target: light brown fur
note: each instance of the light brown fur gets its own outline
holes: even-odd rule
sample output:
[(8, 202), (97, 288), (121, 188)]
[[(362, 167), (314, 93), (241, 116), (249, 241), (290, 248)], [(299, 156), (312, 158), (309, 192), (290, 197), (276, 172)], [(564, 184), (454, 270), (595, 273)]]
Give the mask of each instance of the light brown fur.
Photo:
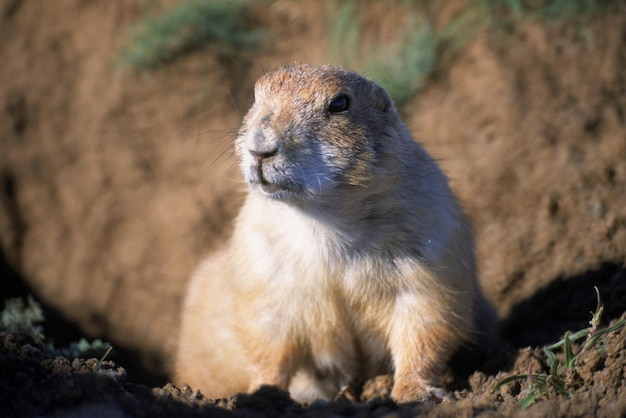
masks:
[(394, 372), (393, 398), (399, 401), (424, 399), (439, 391), (434, 387), (454, 350), (483, 331), (475, 328), (488, 308), (477, 284), (471, 230), (440, 168), (409, 135), (387, 93), (380, 86), (341, 68), (300, 65), (276, 70), (263, 76), (255, 85), (255, 102), (245, 118), (236, 142), (241, 168), (250, 190), (227, 246), (205, 259), (191, 280), (185, 303), (175, 367), (176, 381), (200, 388), (210, 398), (251, 391), (264, 383), (288, 389), (296, 400), (332, 399), (342, 387), (381, 373)]

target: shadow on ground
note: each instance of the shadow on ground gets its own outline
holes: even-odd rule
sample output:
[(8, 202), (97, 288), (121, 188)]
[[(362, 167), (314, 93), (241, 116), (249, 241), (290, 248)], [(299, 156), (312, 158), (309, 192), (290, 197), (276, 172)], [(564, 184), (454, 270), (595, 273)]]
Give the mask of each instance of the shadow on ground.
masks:
[(594, 286), (598, 288), (604, 308), (603, 324), (605, 325), (612, 319), (618, 318), (625, 311), (626, 291), (626, 268), (615, 263), (605, 262), (596, 269), (569, 278), (559, 277), (527, 299), (519, 303), (512, 311), (511, 315), (503, 321), (502, 328), (503, 339), (515, 348), (546, 345), (561, 339), (566, 331), (575, 331), (588, 327), (591, 316), (591, 312), (595, 311), (597, 302)]
[[(2, 277), (2, 289), (0, 301), (0, 311), (4, 306), (4, 300), (10, 298), (19, 298), (26, 299), (29, 295), (33, 295), (42, 308), (45, 320), (44, 327), (46, 339), (54, 343), (55, 347), (65, 347), (84, 338), (91, 341), (93, 337), (86, 336), (77, 325), (65, 319), (59, 312), (36, 297), (36, 293), (28, 286), (22, 276), (13, 268), (9, 265), (4, 254), (0, 248), (0, 277)], [(123, 366), (128, 374), (130, 381), (151, 386), (161, 386), (167, 383), (167, 376), (163, 373), (159, 374), (143, 366), (139, 353), (115, 345), (108, 358)]]

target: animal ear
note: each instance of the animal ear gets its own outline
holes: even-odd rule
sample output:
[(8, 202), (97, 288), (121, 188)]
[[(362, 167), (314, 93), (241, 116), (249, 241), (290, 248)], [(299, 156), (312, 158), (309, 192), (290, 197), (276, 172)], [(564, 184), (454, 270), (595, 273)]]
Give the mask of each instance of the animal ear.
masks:
[(387, 112), (391, 106), (391, 99), (385, 90), (385, 89), (375, 84), (372, 93), (372, 102), (376, 107), (384, 112)]
[(374, 105), (383, 112), (387, 112), (392, 111), (394, 107), (393, 102), (391, 98), (384, 88), (378, 85), (374, 85), (373, 92), (372, 96)]

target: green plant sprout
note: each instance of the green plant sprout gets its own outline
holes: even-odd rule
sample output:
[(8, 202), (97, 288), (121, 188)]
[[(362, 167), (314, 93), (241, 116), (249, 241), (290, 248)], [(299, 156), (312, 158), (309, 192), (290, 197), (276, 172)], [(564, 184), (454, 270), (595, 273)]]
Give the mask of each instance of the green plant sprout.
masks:
[(109, 345), (109, 346), (97, 362), (94, 368), (94, 372), (96, 372), (99, 370), (107, 356), (109, 355), (113, 348), (113, 347)]
[(30, 337), (37, 343), (42, 343), (45, 338), (41, 324), (44, 319), (42, 309), (30, 294), (27, 299), (27, 305), (24, 305), (24, 301), (20, 298), (8, 299), (5, 302), (5, 306), (0, 316), (0, 328), (14, 334), (23, 335)]
[(32, 339), (42, 350), (47, 357), (51, 358), (62, 356), (72, 359), (80, 357), (85, 358), (99, 356), (104, 352), (99, 362), (99, 366), (113, 348), (110, 344), (99, 339), (89, 342), (85, 338), (81, 338), (78, 342), (72, 342), (69, 346), (61, 348), (55, 347), (51, 341), (46, 341), (42, 325), (44, 318), (43, 312), (40, 306), (30, 294), (27, 299), (27, 305), (21, 298), (7, 299), (3, 310), (0, 314), (0, 329), (13, 334), (26, 336)]
[[(593, 349), (601, 338), (621, 328), (626, 324), (626, 320), (622, 319), (614, 325), (603, 329), (599, 329), (604, 309), (598, 288), (594, 286), (597, 299), (597, 306), (595, 312), (591, 312), (592, 318), (589, 323), (590, 327), (578, 331), (574, 333), (566, 332), (563, 338), (557, 342), (543, 347), (543, 351), (546, 356), (549, 372), (540, 374), (533, 374), (531, 369), (525, 374), (519, 374), (510, 376), (501, 380), (495, 385), (494, 391), (509, 382), (525, 380), (529, 382), (528, 394), (518, 402), (522, 408), (527, 408), (535, 402), (548, 394), (551, 387), (558, 394), (571, 398), (577, 388), (577, 384), (566, 383), (565, 374), (569, 371), (576, 369), (576, 361), (583, 352)], [(578, 353), (574, 353), (572, 343), (584, 338), (586, 339)], [(563, 349), (563, 361), (559, 360), (554, 352), (559, 349)]]

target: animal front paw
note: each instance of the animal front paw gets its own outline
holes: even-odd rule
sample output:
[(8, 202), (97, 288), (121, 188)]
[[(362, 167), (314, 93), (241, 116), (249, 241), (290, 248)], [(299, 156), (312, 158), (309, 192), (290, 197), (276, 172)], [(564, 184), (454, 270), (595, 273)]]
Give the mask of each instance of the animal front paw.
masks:
[(403, 383), (401, 382), (394, 385), (391, 395), (394, 400), (399, 403), (418, 402), (431, 402), (440, 403), (449, 395), (441, 388), (425, 384), (421, 382), (409, 382)]

